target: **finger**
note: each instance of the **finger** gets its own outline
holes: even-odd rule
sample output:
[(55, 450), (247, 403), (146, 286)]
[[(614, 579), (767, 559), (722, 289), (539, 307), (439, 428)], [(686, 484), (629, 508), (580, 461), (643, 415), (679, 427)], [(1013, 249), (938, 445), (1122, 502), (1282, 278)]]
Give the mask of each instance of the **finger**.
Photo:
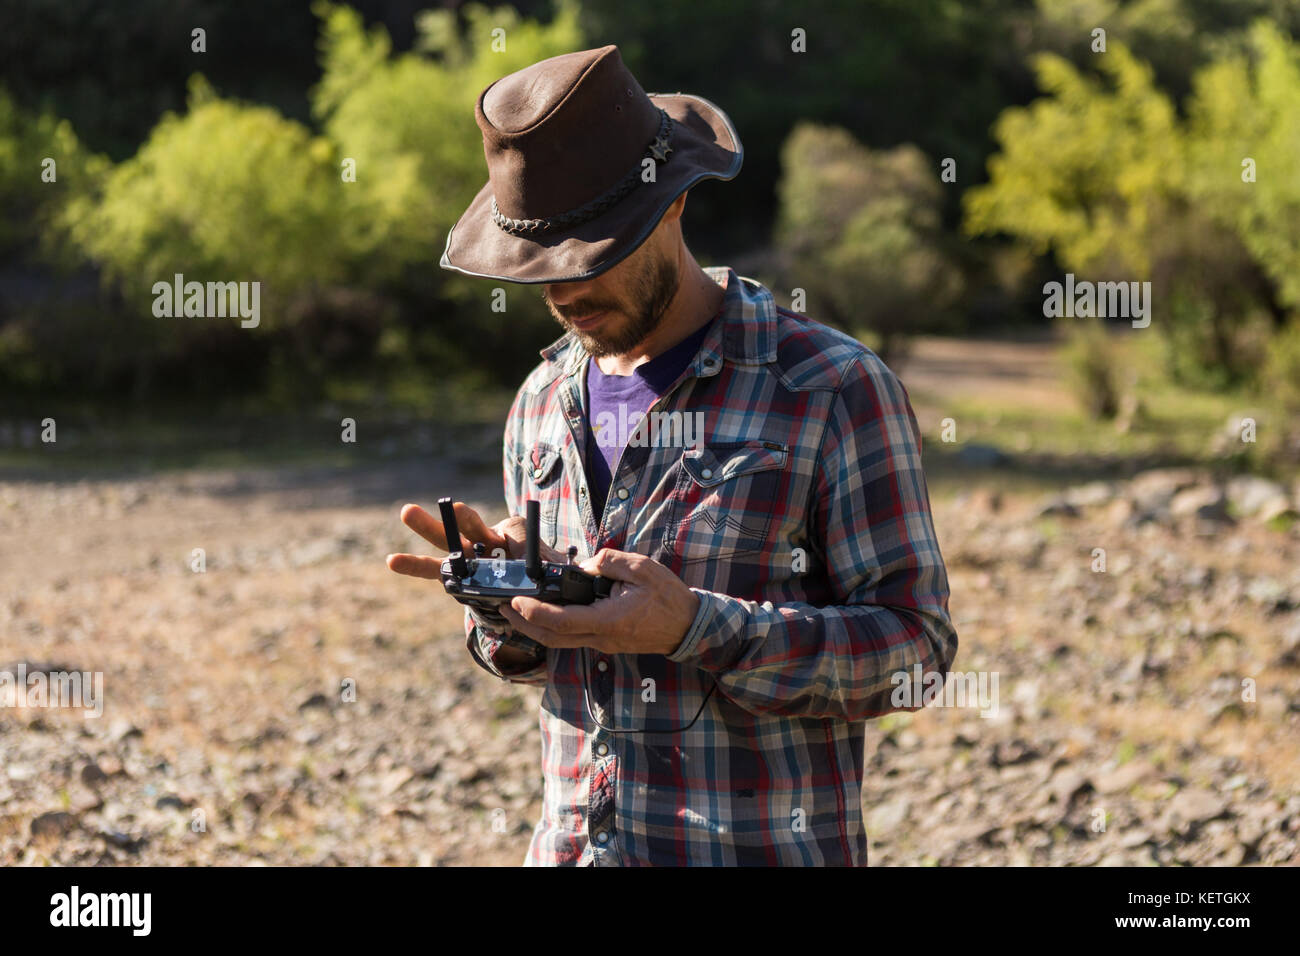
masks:
[[(479, 514), (463, 502), (457, 502), (454, 507), (461, 539), (457, 546), (465, 552), (472, 551), (473, 542), (482, 542), (490, 550), (495, 547), (503, 547), (506, 543), (504, 539), (486, 526)], [(423, 538), (443, 550), (450, 551), (455, 549), (448, 543), (443, 523), (418, 505), (408, 504), (401, 510), (401, 521)]]
[(559, 634), (607, 633), (614, 627), (610, 610), (597, 604), (559, 606), (520, 595), (512, 600), (511, 606), (526, 622)]
[(596, 555), (581, 562), (580, 567), (585, 571), (618, 581), (637, 583), (646, 583), (653, 570), (654, 561), (646, 556), (612, 549), (601, 549)]
[(445, 532), (441, 521), (436, 519), (420, 506), (415, 504), (407, 504), (402, 509), (400, 515), (402, 521), (406, 526), (437, 547), (446, 551), (450, 551)]
[(425, 556), (400, 553), (387, 555), (386, 563), (390, 570), (400, 574), (429, 579), (436, 579), (440, 578), (441, 559)]
[(489, 550), (494, 547), (500, 547), (506, 545), (505, 538), (487, 526), (484, 520), (478, 512), (463, 502), (455, 502), (453, 506), (459, 528), (463, 538), (467, 538), (471, 548), (473, 543), (482, 541)]
[(607, 639), (602, 635), (594, 633), (582, 634), (563, 634), (527, 621), (516, 611), (504, 603), (500, 608), (502, 615), (508, 620), (515, 631), (531, 638), (549, 648), (565, 649), (588, 646), (598, 649), (606, 645)]

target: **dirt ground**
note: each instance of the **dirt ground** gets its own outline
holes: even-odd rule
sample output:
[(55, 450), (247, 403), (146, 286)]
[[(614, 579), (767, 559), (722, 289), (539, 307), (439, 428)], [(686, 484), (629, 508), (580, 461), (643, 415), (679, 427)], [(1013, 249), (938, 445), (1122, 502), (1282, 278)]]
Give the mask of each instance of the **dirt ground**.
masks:
[[(104, 716), (41, 708), (0, 709), (0, 863), (516, 865), (522, 860), (541, 797), (536, 690), (498, 683), (474, 667), (465, 650), (459, 609), (435, 584), (394, 576), (383, 564), (387, 552), (424, 549), (397, 521), (399, 506), (452, 494), (494, 514), (500, 510), (499, 478), (490, 469), (471, 472), (424, 457), (368, 466), (176, 471), (138, 476), (0, 481), (0, 670), (103, 672)], [(874, 721), (868, 733), (865, 793), (872, 864), (1294, 864), (1300, 839), (1300, 531), (1245, 515), (1215, 514), (1197, 498), (1211, 483), (1205, 474), (1165, 473), (1073, 491), (1067, 500), (981, 488), (936, 496), (935, 518), (948, 568), (960, 647), (955, 667), (999, 674), (998, 713), (982, 717), (978, 707), (937, 707)], [(911, 365), (916, 381), (948, 374)]]

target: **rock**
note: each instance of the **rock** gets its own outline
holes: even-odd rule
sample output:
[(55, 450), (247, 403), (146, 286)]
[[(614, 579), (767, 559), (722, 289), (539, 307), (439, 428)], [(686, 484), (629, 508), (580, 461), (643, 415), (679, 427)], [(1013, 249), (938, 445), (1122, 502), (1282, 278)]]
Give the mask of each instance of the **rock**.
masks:
[(1162, 821), (1162, 826), (1172, 832), (1185, 835), (1207, 822), (1218, 818), (1226, 812), (1228, 805), (1225, 799), (1209, 790), (1197, 788), (1186, 788), (1181, 790), (1170, 800)]
[(1226, 487), (1227, 497), (1233, 509), (1238, 515), (1249, 517), (1258, 515), (1265, 507), (1276, 508), (1279, 503), (1285, 508), (1290, 508), (1290, 500), (1285, 488), (1276, 482), (1253, 475), (1238, 475), (1229, 480)]
[(1177, 492), (1170, 501), (1169, 510), (1172, 517), (1192, 517), (1204, 521), (1228, 523), (1232, 521), (1227, 510), (1227, 499), (1222, 490), (1213, 486), (1197, 486)]
[(143, 731), (128, 720), (120, 719), (115, 721), (110, 725), (109, 732), (110, 738), (119, 742), (134, 738), (138, 738), (143, 736)]
[(1120, 838), (1120, 846), (1126, 849), (1132, 849), (1154, 841), (1154, 836), (1150, 829), (1144, 826), (1138, 826), (1125, 831)]
[(411, 768), (403, 767), (388, 772), (380, 779), (379, 786), (380, 793), (389, 797), (415, 776)]
[(1282, 636), (1282, 651), (1276, 660), (1276, 665), (1284, 667), (1300, 667), (1300, 614), (1296, 614), (1289, 625), (1284, 628)]
[(1293, 523), (1300, 522), (1300, 510), (1293, 506), (1289, 500), (1284, 498), (1271, 499), (1260, 508), (1255, 517), (1263, 524), (1272, 524), (1276, 522), (1284, 522), (1288, 526)]
[(300, 712), (313, 708), (323, 708), (328, 709), (330, 705), (330, 700), (322, 693), (316, 693), (300, 704), (298, 708)]
[(69, 807), (77, 814), (81, 814), (99, 810), (104, 806), (104, 802), (97, 792), (74, 786), (73, 790), (69, 797)]
[(870, 813), (867, 820), (868, 832), (878, 836), (890, 834), (907, 820), (910, 810), (910, 801), (906, 798), (900, 797), (886, 802), (874, 808)]
[(1068, 489), (1063, 496), (1066, 502), (1078, 508), (1094, 507), (1108, 503), (1115, 499), (1117, 487), (1113, 482), (1095, 481)]
[(1145, 514), (1160, 512), (1168, 509), (1174, 497), (1178, 492), (1193, 487), (1203, 480), (1202, 474), (1192, 469), (1156, 469), (1143, 472), (1130, 481), (1127, 490), (1127, 496), (1138, 512)]
[(1246, 597), (1253, 602), (1263, 606), (1269, 610), (1278, 610), (1285, 611), (1291, 607), (1290, 590), (1284, 582), (1266, 574), (1251, 578), (1245, 589)]
[(1096, 777), (1095, 786), (1098, 792), (1102, 794), (1123, 793), (1153, 774), (1154, 769), (1147, 761), (1137, 760), (1133, 760), (1112, 770), (1100, 774)]
[(83, 766), (80, 775), (82, 782), (89, 786), (95, 786), (107, 780), (109, 775), (93, 760)]
[(1138, 524), (1144, 519), (1145, 514), (1139, 511), (1133, 501), (1127, 498), (1120, 497), (1111, 502), (1105, 511), (1104, 522), (1111, 527), (1117, 527)]
[(76, 818), (70, 813), (63, 811), (53, 811), (39, 815), (31, 821), (30, 830), (33, 837), (64, 836), (71, 832), (77, 825)]
[(1063, 496), (1053, 496), (1045, 501), (1039, 508), (1037, 512), (1037, 517), (1057, 517), (1078, 518), (1081, 513), (1078, 507), (1069, 501)]
[(145, 843), (145, 839), (135, 839), (125, 832), (114, 830), (104, 829), (95, 834), (109, 844), (132, 853), (138, 853)]
[(1053, 778), (1049, 785), (1052, 794), (1060, 805), (1067, 808), (1080, 796), (1093, 791), (1094, 787), (1086, 775), (1078, 771), (1064, 769)]

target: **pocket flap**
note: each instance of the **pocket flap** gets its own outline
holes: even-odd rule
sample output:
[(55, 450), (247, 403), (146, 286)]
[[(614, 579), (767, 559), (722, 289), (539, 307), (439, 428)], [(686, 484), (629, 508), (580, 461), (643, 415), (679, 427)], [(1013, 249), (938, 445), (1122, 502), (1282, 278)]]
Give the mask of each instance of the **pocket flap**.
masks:
[(788, 454), (788, 447), (774, 441), (753, 441), (726, 443), (715, 442), (708, 445), (690, 449), (683, 453), (683, 467), (696, 483), (706, 488), (731, 479), (755, 472), (784, 467)]
[(559, 450), (550, 444), (543, 442), (537, 442), (522, 463), (526, 473), (535, 487), (544, 487), (550, 484), (559, 476), (561, 459)]

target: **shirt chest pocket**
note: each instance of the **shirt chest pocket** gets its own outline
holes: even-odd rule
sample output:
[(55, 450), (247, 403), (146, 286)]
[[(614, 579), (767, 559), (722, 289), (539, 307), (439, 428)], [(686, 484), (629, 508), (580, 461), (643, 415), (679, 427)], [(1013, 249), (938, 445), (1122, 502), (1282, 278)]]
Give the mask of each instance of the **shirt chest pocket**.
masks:
[[(521, 488), (525, 500), (531, 499), (539, 502), (541, 539), (555, 548), (558, 534), (558, 519), (563, 490), (563, 472), (562, 457), (558, 448), (548, 442), (536, 442), (520, 463), (524, 473)], [(521, 501), (520, 514), (524, 513)]]
[(666, 551), (682, 563), (715, 559), (744, 552), (759, 552), (767, 544), (782, 489), (789, 448), (776, 442), (758, 440), (726, 443), (718, 442), (686, 450), (680, 460), (663, 542)]

